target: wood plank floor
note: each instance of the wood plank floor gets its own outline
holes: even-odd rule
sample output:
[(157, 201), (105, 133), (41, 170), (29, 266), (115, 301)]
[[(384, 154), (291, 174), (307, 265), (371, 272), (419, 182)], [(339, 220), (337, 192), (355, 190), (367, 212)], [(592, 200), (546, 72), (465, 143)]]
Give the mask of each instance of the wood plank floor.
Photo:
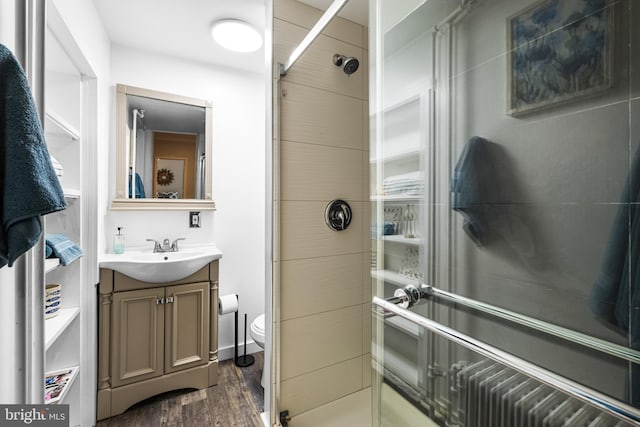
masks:
[(125, 413), (98, 422), (96, 427), (114, 427), (183, 426), (188, 427), (211, 426), (220, 426), (259, 427), (263, 425), (259, 415), (263, 410), (264, 394), (260, 384), (264, 353), (260, 352), (254, 354), (256, 361), (251, 367), (237, 368), (232, 359), (219, 362), (219, 380), (217, 385), (203, 390), (181, 390), (164, 393), (145, 400), (129, 408)]

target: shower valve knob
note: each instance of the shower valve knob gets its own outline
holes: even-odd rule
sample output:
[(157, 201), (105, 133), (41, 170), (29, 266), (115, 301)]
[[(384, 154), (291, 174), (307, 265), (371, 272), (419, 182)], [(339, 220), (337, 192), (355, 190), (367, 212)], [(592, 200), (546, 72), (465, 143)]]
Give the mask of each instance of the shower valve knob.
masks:
[(348, 203), (337, 198), (328, 204), (325, 210), (325, 222), (329, 228), (335, 231), (344, 231), (349, 225), (352, 218), (352, 210)]

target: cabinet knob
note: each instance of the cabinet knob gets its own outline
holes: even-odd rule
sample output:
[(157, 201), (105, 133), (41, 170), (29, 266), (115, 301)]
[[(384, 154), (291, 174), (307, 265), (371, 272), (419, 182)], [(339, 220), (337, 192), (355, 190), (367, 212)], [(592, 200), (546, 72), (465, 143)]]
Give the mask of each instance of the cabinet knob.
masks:
[(159, 305), (159, 304), (163, 304), (165, 303), (165, 299), (163, 298), (157, 298), (156, 300), (156, 304)]
[(171, 296), (166, 298), (166, 302), (167, 304), (172, 303), (174, 302), (174, 298), (175, 297)]

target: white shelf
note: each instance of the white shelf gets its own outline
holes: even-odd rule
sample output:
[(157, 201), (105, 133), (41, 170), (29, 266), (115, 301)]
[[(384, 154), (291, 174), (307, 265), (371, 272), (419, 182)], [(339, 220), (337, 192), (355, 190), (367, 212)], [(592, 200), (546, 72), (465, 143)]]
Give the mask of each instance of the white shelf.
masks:
[(400, 286), (412, 285), (419, 286), (420, 282), (419, 280), (410, 278), (403, 276), (396, 272), (385, 270), (380, 271), (378, 270), (371, 270), (371, 277), (385, 281), (385, 282)]
[(407, 359), (407, 358), (399, 353), (396, 353), (393, 348), (385, 347), (384, 352), (384, 364), (391, 372), (400, 377), (409, 384), (413, 385), (414, 387), (418, 387), (418, 370), (416, 364)]
[(385, 322), (396, 329), (400, 330), (408, 335), (415, 337), (419, 337), (420, 333), (420, 326), (413, 323), (403, 318), (395, 316), (397, 317), (393, 317), (385, 319)]
[(74, 383), (78, 375), (79, 371), (79, 366), (74, 366), (63, 369), (49, 372), (45, 372), (45, 378), (49, 377), (53, 377), (59, 375), (65, 375), (61, 380), (61, 385), (60, 383), (61, 390), (56, 396), (49, 401), (46, 401), (47, 397), (45, 397), (45, 404), (58, 404), (63, 401), (65, 397)]
[(46, 119), (46, 123), (52, 124), (59, 132), (52, 132), (58, 134), (63, 134), (67, 136), (74, 141), (80, 141), (80, 132), (74, 127), (67, 122), (54, 112), (48, 111), (45, 114)]
[(61, 309), (56, 316), (45, 320), (45, 351), (49, 349), (49, 348), (71, 323), (76, 318), (80, 311), (79, 307), (73, 307), (75, 308)]
[(45, 274), (46, 274), (56, 269), (60, 266), (60, 260), (57, 258), (48, 258), (44, 260), (45, 268)]
[(388, 106), (383, 108), (383, 113), (386, 114), (399, 110), (406, 107), (410, 107), (412, 103), (419, 107), (420, 103), (421, 95), (419, 94), (414, 94), (403, 98), (399, 98), (393, 102), (391, 102)]
[(413, 245), (422, 245), (423, 243), (423, 239), (421, 238), (407, 238), (401, 235), (385, 235), (381, 237), (385, 241)]
[(386, 153), (383, 156), (374, 158), (370, 158), (370, 163), (373, 164), (379, 162), (386, 162), (404, 160), (420, 156), (423, 151), (418, 147), (413, 147), (405, 150), (400, 150), (396, 152)]
[(375, 202), (390, 201), (421, 201), (423, 196), (419, 195), (408, 195), (401, 194), (397, 195), (375, 195), (371, 196), (370, 200)]
[(71, 188), (64, 188), (63, 190), (65, 198), (70, 199), (79, 199), (81, 194), (80, 190)]

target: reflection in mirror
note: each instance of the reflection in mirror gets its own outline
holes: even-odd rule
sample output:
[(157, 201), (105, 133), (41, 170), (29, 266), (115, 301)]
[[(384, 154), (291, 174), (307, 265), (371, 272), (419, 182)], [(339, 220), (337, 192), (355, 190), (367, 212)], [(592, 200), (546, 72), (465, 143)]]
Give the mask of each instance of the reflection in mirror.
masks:
[(209, 102), (202, 100), (117, 84), (117, 148), (116, 197), (111, 205), (115, 209), (180, 209), (184, 208), (215, 209), (211, 196), (212, 110)]
[[(202, 199), (204, 195), (205, 125), (205, 108), (196, 106), (132, 95), (126, 95), (128, 126), (130, 130), (129, 143), (129, 181), (128, 198)], [(132, 182), (136, 183), (132, 189)]]

